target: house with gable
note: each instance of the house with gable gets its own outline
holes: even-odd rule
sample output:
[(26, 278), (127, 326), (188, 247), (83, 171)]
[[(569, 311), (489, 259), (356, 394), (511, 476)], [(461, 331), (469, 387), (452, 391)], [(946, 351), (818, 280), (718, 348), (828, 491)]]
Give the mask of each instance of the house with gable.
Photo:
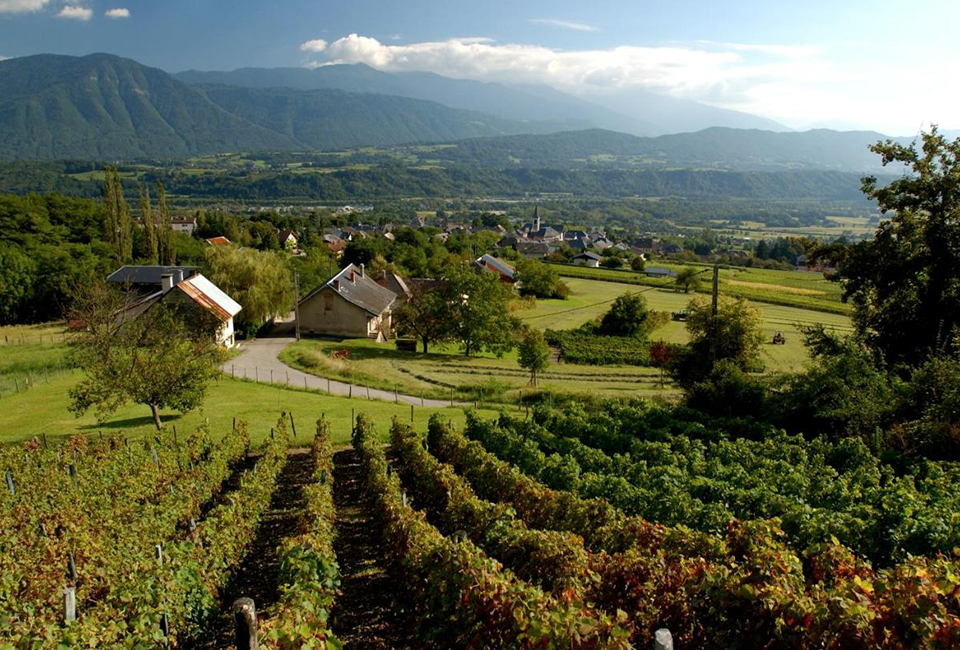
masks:
[(390, 338), (392, 326), (392, 309), (397, 299), (397, 295), (368, 276), (363, 265), (357, 266), (350, 264), (308, 294), (299, 302), (300, 332), (316, 335), (345, 338), (368, 338), (383, 342)]

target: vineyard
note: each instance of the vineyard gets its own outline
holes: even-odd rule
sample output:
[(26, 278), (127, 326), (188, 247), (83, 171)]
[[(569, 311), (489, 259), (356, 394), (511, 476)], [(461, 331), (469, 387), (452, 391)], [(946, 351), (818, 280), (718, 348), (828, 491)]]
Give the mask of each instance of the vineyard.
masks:
[[(631, 648), (658, 647), (691, 648), (953, 648), (960, 642), (960, 570), (955, 554), (958, 468), (948, 463), (919, 462), (896, 468), (879, 461), (863, 443), (804, 440), (747, 421), (713, 420), (682, 410), (612, 404), (602, 413), (537, 408), (528, 419), (503, 414), (493, 422), (470, 412), (462, 432), (435, 414), (425, 436), (395, 419), (387, 437), (363, 414), (352, 425), (352, 449), (332, 449), (330, 425), (321, 417), (309, 449), (298, 445), (292, 414), (282, 415), (262, 448), (252, 449), (247, 426), (240, 421), (218, 441), (205, 426), (181, 440), (168, 434), (148, 440), (75, 437), (56, 447), (41, 439), (0, 450), (6, 483), (0, 501), (6, 534), (0, 541), (0, 648), (185, 648), (246, 647), (243, 635), (256, 629), (260, 648), (419, 647), (446, 648)], [(277, 513), (296, 524), (281, 533)]]

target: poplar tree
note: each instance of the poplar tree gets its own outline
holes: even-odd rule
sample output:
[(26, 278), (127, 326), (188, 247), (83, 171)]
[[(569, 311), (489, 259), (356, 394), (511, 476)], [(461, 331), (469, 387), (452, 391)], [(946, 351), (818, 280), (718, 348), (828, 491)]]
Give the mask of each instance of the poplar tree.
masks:
[(122, 265), (130, 261), (132, 254), (132, 226), (129, 210), (123, 195), (123, 191), (119, 175), (115, 167), (109, 167), (105, 169), (104, 189), (103, 187), (105, 218), (105, 239), (113, 245), (115, 259), (118, 265)]
[(139, 200), (145, 231), (148, 261), (151, 263), (159, 263), (158, 230), (151, 208), (149, 190), (149, 186), (140, 186), (138, 183), (138, 192)]

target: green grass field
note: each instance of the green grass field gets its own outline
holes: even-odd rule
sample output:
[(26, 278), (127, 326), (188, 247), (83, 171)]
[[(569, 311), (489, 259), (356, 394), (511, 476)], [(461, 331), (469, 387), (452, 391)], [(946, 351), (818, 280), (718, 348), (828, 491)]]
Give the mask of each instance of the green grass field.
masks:
[[(828, 280), (818, 273), (799, 271), (785, 271), (736, 267), (720, 268), (720, 290), (722, 294), (733, 297), (740, 297), (753, 301), (840, 314), (850, 314), (852, 310), (849, 304), (841, 302), (841, 288), (839, 284)], [(608, 282), (669, 288), (673, 286), (673, 279), (647, 277), (642, 273), (626, 270), (614, 270), (563, 265), (554, 265), (555, 269), (564, 277), (598, 280)], [(703, 271), (700, 292), (709, 293), (712, 277), (712, 266), (704, 264), (683, 264), (655, 261), (647, 265), (679, 271), (685, 267), (692, 267)]]
[[(584, 279), (566, 278), (572, 294), (565, 300), (538, 300), (535, 308), (516, 313), (522, 321), (543, 329), (572, 329), (603, 314), (615, 298), (626, 293), (641, 292), (651, 309), (670, 312), (683, 310), (693, 298), (705, 300), (707, 296), (682, 294), (666, 287), (646, 287)], [(769, 342), (777, 331), (782, 331), (787, 341), (785, 345), (764, 344), (761, 356), (767, 369), (772, 372), (798, 370), (809, 358), (802, 344), (799, 327), (820, 324), (836, 332), (845, 333), (852, 332), (852, 325), (848, 316), (800, 308), (751, 301), (750, 304), (760, 310), (765, 337)], [(683, 322), (671, 321), (652, 333), (652, 338), (677, 343), (687, 342), (686, 330)]]
[[(411, 407), (381, 401), (332, 397), (324, 394), (226, 378), (211, 386), (203, 409), (184, 415), (171, 412), (162, 413), (165, 423), (164, 435), (172, 435), (172, 426), (176, 425), (179, 433), (190, 432), (208, 417), (215, 438), (229, 430), (234, 417), (249, 424), (253, 441), (260, 442), (267, 438), (281, 411), (293, 413), (301, 443), (306, 441), (321, 413), (331, 421), (334, 444), (348, 444), (352, 412), (367, 414), (375, 421), (381, 434), (386, 436), (391, 419), (396, 416), (409, 423)], [(82, 376), (76, 369), (47, 383), (39, 383), (26, 391), (0, 399), (0, 443), (13, 443), (23, 441), (44, 433), (52, 440), (76, 434), (99, 435), (121, 432), (132, 439), (156, 435), (148, 407), (129, 403), (100, 425), (92, 411), (77, 419), (70, 411), (68, 391)], [(457, 424), (464, 421), (463, 410), (458, 408), (435, 409), (414, 407), (415, 426), (423, 431), (431, 414), (438, 411)], [(493, 411), (485, 410), (486, 415), (494, 415)]]

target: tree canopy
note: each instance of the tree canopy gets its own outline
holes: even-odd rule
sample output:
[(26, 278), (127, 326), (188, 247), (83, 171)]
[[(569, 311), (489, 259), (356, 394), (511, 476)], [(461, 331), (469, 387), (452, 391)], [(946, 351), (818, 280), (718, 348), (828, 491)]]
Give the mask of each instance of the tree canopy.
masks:
[(850, 246), (833, 246), (820, 249), (818, 255), (837, 262), (838, 272), (834, 277), (842, 283), (845, 297), (855, 305), (854, 319), (859, 335), (890, 364), (918, 365), (931, 355), (944, 355), (960, 329), (960, 139), (950, 142), (933, 128), (930, 133), (923, 133), (920, 145), (905, 146), (888, 140), (870, 148), (882, 158), (883, 165), (896, 163), (904, 165), (910, 172), (886, 185), (880, 185), (875, 177), (864, 178), (862, 186), (864, 193), (876, 201), (883, 214), (892, 213), (891, 218), (882, 222), (873, 238)]

